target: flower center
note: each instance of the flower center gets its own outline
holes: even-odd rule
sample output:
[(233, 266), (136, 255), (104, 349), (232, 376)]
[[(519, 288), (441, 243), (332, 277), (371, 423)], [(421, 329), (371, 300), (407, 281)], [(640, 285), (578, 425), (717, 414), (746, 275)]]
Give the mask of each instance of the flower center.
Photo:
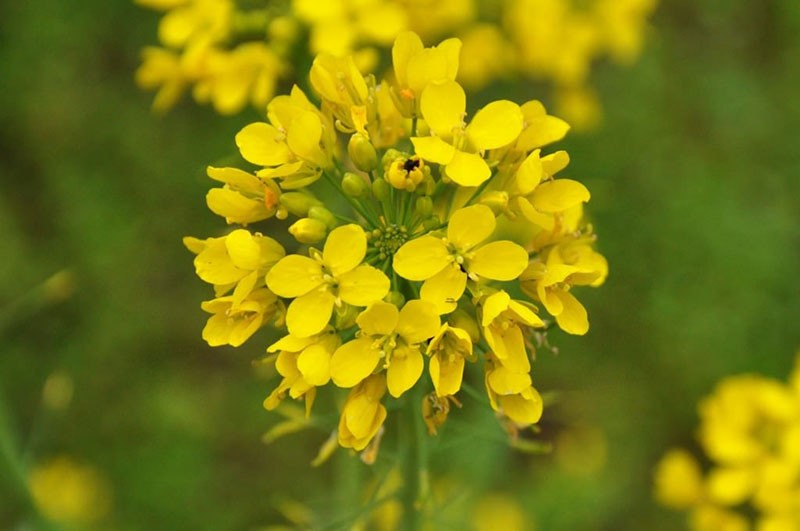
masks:
[(370, 245), (379, 252), (379, 258), (382, 260), (394, 255), (399, 249), (409, 238), (407, 227), (394, 224), (390, 224), (373, 230), (370, 234)]

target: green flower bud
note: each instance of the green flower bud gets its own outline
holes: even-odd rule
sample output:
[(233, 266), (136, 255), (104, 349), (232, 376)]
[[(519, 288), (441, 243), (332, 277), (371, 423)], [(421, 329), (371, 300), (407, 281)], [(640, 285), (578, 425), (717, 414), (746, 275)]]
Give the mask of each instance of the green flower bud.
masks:
[(309, 209), (308, 214), (309, 218), (313, 219), (318, 220), (324, 223), (329, 230), (334, 229), (337, 225), (337, 221), (333, 214), (327, 208), (320, 206), (313, 206)]
[(287, 211), (296, 216), (301, 217), (306, 216), (310, 207), (315, 206), (322, 206), (322, 203), (309, 193), (305, 192), (288, 192), (280, 194), (279, 202)]
[(433, 230), (439, 227), (441, 224), (440, 220), (437, 217), (433, 216), (423, 220), (423, 227), (427, 230)]
[(377, 154), (375, 149), (369, 140), (367, 136), (361, 133), (356, 133), (352, 135), (348, 144), (348, 154), (355, 167), (365, 172), (369, 172), (377, 167)]
[(395, 305), (399, 308), (403, 306), (405, 302), (405, 298), (401, 292), (395, 291), (390, 291), (384, 298), (385, 301)]
[(341, 183), (342, 188), (345, 194), (352, 197), (357, 198), (365, 196), (368, 193), (369, 189), (368, 181), (356, 174), (351, 172), (345, 173)]
[(508, 205), (509, 197), (507, 192), (503, 191), (489, 191), (491, 192), (486, 192), (480, 197), (479, 202), (481, 204), (487, 206), (497, 215), (505, 211)]
[(288, 231), (293, 235), (298, 242), (308, 244), (313, 244), (321, 241), (327, 236), (327, 227), (323, 222), (316, 219), (306, 218), (301, 218), (289, 227)]
[(356, 319), (359, 313), (359, 309), (348, 304), (343, 304), (337, 307), (334, 307), (334, 327), (340, 330), (350, 328), (356, 324)]
[(381, 160), (381, 164), (384, 169), (397, 159), (400, 158), (408, 158), (407, 154), (393, 148), (389, 148), (384, 154)]
[(415, 210), (417, 215), (423, 218), (428, 216), (432, 213), (433, 207), (433, 202), (431, 198), (426, 196), (421, 196), (416, 199)]
[(374, 196), (380, 201), (385, 201), (389, 199), (390, 193), (390, 184), (384, 180), (380, 179), (376, 179), (372, 184), (372, 191)]

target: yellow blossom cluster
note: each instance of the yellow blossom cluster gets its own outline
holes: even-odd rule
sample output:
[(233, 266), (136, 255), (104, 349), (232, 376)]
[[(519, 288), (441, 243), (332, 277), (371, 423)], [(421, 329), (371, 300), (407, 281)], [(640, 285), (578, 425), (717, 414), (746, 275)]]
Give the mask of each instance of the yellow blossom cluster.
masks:
[(797, 362), (788, 384), (761, 376), (748, 374), (730, 377), (721, 381), (712, 394), (700, 403), (699, 412), (701, 422), (697, 437), (709, 465), (704, 473), (700, 463), (691, 453), (682, 449), (671, 449), (658, 464), (655, 477), (655, 494), (660, 503), (672, 508), (689, 511), (690, 528), (696, 531), (788, 531), (800, 529), (800, 355)]
[[(361, 74), (353, 58), (319, 54), (311, 65), (310, 81), (321, 103), (318, 107), (298, 86), (268, 103), (266, 121), (248, 124), (236, 136), (237, 149), (252, 168), (208, 168), (209, 177), (223, 184), (207, 193), (208, 208), (238, 227), (222, 237), (184, 240), (195, 257), (196, 275), (214, 287), (216, 298), (201, 305), (211, 315), (202, 335), (210, 345), (240, 345), (263, 326), (272, 325), (284, 336), (267, 348), (282, 379), (265, 401), (266, 409), (276, 409), (285, 398), (304, 399), (308, 416), (319, 387), (330, 385), (348, 390), (336, 433), (340, 446), (362, 451), (382, 432), (387, 413), (385, 401), (398, 399), (414, 388), (431, 433), (444, 421), (462, 386), (467, 364), (481, 366), (489, 402), (498, 415), (521, 428), (538, 422), (543, 404), (530, 376), (536, 338), (542, 340), (549, 322), (542, 309), (567, 333), (582, 335), (589, 327), (586, 310), (571, 291), (574, 286), (600, 286), (607, 274), (606, 260), (593, 249), (595, 237), (582, 221), (582, 206), (591, 197), (584, 184), (560, 175), (570, 161), (566, 151), (543, 152), (567, 133), (568, 125), (534, 100), (519, 105), (506, 99), (489, 103), (468, 118), (466, 96), (457, 79), (461, 42), (453, 38), (426, 49), (417, 33), (403, 31), (394, 42), (392, 82)], [(266, 234), (286, 225), (297, 246), (291, 250)], [(247, 228), (261, 222), (264, 234)]]
[(157, 31), (161, 46), (145, 48), (136, 81), (143, 88), (157, 91), (154, 108), (166, 111), (189, 87), (198, 103), (210, 103), (222, 114), (237, 113), (250, 101), (259, 109), (266, 105), (280, 80), (302, 79), (291, 65), (304, 64), (316, 54), (328, 54), (341, 58), (351, 53), (362, 72), (380, 70), (380, 50), (389, 47), (400, 32), (412, 29), (428, 43), (448, 34), (459, 37), (463, 44), (458, 82), (471, 89), (479, 88), (499, 78), (521, 75), (553, 84), (559, 112), (579, 126), (590, 126), (598, 119), (599, 107), (588, 80), (593, 61), (609, 57), (619, 63), (631, 63), (640, 53), (647, 24), (657, 0), (505, 0), (491, 4), (472, 0), (311, 0), (236, 2), (232, 0), (135, 0), (141, 5), (164, 12)]

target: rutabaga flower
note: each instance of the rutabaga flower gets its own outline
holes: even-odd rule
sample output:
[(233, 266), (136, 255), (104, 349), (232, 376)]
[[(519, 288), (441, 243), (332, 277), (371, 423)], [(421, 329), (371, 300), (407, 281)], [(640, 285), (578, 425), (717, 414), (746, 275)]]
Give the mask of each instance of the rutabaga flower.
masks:
[(512, 300), (506, 292), (501, 290), (485, 298), (482, 303), (482, 328), (484, 337), (490, 349), (498, 359), (503, 366), (515, 372), (526, 373), (530, 371), (530, 362), (525, 347), (525, 340), (522, 327), (544, 327), (542, 320), (526, 305), (517, 300)]
[(281, 193), (280, 189), (272, 179), (261, 179), (252, 174), (236, 168), (221, 168), (207, 167), (207, 175), (215, 180), (225, 183), (224, 187), (211, 189), (206, 196), (207, 205), (211, 211), (225, 218), (228, 224), (239, 224), (243, 226), (273, 217), (285, 218), (287, 214), (286, 209), (281, 207), (279, 200)]
[(461, 41), (457, 39), (448, 39), (431, 48), (425, 48), (419, 36), (412, 32), (408, 31), (398, 34), (392, 49), (392, 56), (396, 85), (393, 95), (400, 113), (407, 118), (418, 116), (420, 111), (421, 96), (425, 88), (433, 83), (442, 83), (455, 80), (458, 71), (461, 46)]
[(334, 306), (346, 303), (355, 306), (366, 306), (383, 298), (389, 291), (390, 283), (385, 274), (372, 266), (361, 264), (366, 254), (367, 240), (362, 227), (352, 224), (339, 227), (329, 234), (322, 252), (312, 250), (310, 258), (299, 255), (289, 255), (282, 259), (271, 269), (266, 278), (267, 286), (279, 296), (294, 299), (287, 309), (286, 322), (290, 334), (299, 337), (307, 337), (318, 333), (323, 330), (330, 320)]
[(515, 280), (525, 268), (528, 260), (528, 253), (519, 245), (507, 240), (494, 241), (480, 245), (492, 235), (496, 226), (495, 216), (487, 206), (475, 205), (457, 210), (451, 217), (447, 229), (447, 236), (442, 238), (429, 235), (425, 235), (405, 243), (394, 255), (393, 268), (401, 277), (416, 281), (425, 281), (420, 292), (421, 298), (435, 303), (440, 313), (448, 313), (454, 310), (465, 289), (468, 277), (475, 281), (483, 278), (504, 281)]
[(438, 84), (430, 84), (424, 89), (421, 99), (421, 114), (435, 136), (411, 138), (417, 155), (426, 160), (444, 166), (445, 174), (459, 185), (469, 187), (478, 186), (491, 177), (492, 171), (481, 152), (505, 146), (517, 139), (523, 127), (523, 115), (519, 105), (504, 99), (490, 103), (477, 112), (469, 124), (465, 126), (466, 98), (463, 88), (453, 80)]
[(224, 296), (201, 303), (201, 308), (205, 311), (212, 314), (202, 332), (203, 339), (211, 346), (229, 345), (235, 347), (240, 346), (256, 332), (282, 311), (277, 296), (264, 287), (247, 293), (244, 297), (239, 298), (235, 295)]
[(347, 398), (343, 409), (338, 428), (339, 445), (359, 451), (364, 449), (378, 432), (387, 416), (387, 411), (380, 401), (383, 397), (387, 389), (386, 378), (384, 374), (374, 374), (365, 379), (351, 390)]
[(489, 354), (485, 364), (485, 384), (492, 408), (508, 417), (512, 421), (519, 426), (527, 426), (538, 422), (543, 412), (543, 402), (539, 393), (532, 385), (530, 375), (526, 372), (518, 372), (503, 365), (496, 357)]
[(465, 361), (473, 358), (473, 343), (469, 333), (462, 329), (444, 323), (436, 334), (430, 341), (426, 352), (430, 356), (429, 369), (430, 375), (437, 396), (442, 397), (454, 395), (460, 390), (464, 371)]
[(410, 300), (399, 311), (394, 304), (383, 302), (374, 303), (357, 317), (356, 322), (360, 329), (357, 338), (344, 344), (336, 350), (331, 361), (331, 373), (333, 380), (338, 386), (348, 388), (358, 384), (374, 371), (381, 361), (386, 369), (386, 381), (390, 394), (395, 397), (399, 397), (416, 383), (423, 371), (423, 343), (435, 335), (440, 325), (440, 319), (433, 304), (420, 300)]
[(265, 408), (271, 410), (276, 409), (287, 394), (294, 399), (305, 398), (306, 412), (306, 417), (309, 417), (316, 393), (316, 387), (325, 386), (330, 380), (330, 361), (333, 353), (342, 341), (332, 328), (314, 336), (303, 338), (295, 337), (290, 335), (283, 338), (269, 347), (268, 352), (279, 352), (276, 362), (276, 369), (283, 378), (279, 385), (264, 401)]

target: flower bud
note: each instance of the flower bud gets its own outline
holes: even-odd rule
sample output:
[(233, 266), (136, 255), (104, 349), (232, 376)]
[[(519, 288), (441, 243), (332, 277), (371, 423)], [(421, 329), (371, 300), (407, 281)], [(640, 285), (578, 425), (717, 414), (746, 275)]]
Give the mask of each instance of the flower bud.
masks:
[(439, 227), (441, 224), (440, 220), (434, 216), (429, 217), (423, 220), (423, 227), (427, 230), (433, 230)]
[(334, 325), (336, 329), (341, 330), (349, 328), (355, 325), (357, 316), (360, 312), (358, 308), (348, 304), (343, 304), (339, 306), (334, 306)]
[(308, 214), (309, 218), (317, 220), (323, 222), (329, 230), (334, 228), (338, 225), (336, 219), (332, 213), (327, 208), (320, 206), (313, 206), (309, 209)]
[(384, 298), (385, 301), (395, 305), (399, 308), (403, 306), (405, 302), (405, 298), (401, 292), (395, 291), (390, 291)]
[(287, 192), (280, 194), (279, 203), (283, 206), (292, 214), (299, 217), (306, 216), (311, 206), (322, 206), (322, 203), (309, 193), (305, 192)]
[(372, 184), (372, 191), (374, 196), (380, 201), (385, 201), (389, 199), (390, 189), (389, 183), (381, 179), (376, 179)]
[(426, 196), (416, 198), (415, 210), (416, 214), (422, 218), (428, 217), (432, 213), (433, 207), (433, 202), (431, 198)]
[(391, 162), (385, 169), (385, 176), (387, 181), (395, 188), (408, 191), (412, 193), (423, 180), (425, 176), (425, 166), (422, 160), (417, 156), (409, 158), (400, 157)]
[(316, 219), (308, 218), (301, 218), (289, 227), (288, 231), (293, 235), (298, 242), (308, 244), (318, 243), (326, 237), (327, 231), (327, 227), (323, 222)]
[(352, 197), (357, 198), (365, 196), (369, 190), (368, 182), (362, 177), (352, 172), (345, 173), (341, 183), (342, 188), (345, 194)]
[(401, 152), (394, 148), (389, 148), (384, 154), (381, 160), (382, 167), (386, 170), (388, 166), (398, 158), (407, 158), (408, 154)]
[(493, 211), (495, 215), (498, 215), (507, 209), (509, 198), (508, 193), (504, 191), (492, 191), (484, 193), (480, 198), (479, 203), (488, 207)]
[(348, 144), (348, 154), (355, 167), (364, 172), (369, 172), (377, 167), (377, 153), (367, 136), (362, 133), (356, 133), (352, 135)]

